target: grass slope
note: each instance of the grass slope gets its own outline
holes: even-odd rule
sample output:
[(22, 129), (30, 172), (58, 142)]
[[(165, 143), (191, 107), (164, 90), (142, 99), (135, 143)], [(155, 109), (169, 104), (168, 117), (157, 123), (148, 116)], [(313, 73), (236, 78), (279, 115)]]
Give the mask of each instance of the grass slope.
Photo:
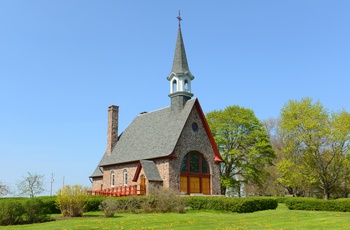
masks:
[(61, 230), (66, 229), (102, 229), (106, 230), (113, 229), (183, 229), (193, 229), (197, 230), (202, 229), (267, 229), (271, 230), (292, 229), (350, 229), (350, 213), (337, 212), (295, 211), (288, 210), (284, 204), (279, 204), (279, 207), (275, 210), (262, 211), (258, 212), (241, 214), (215, 211), (190, 211), (185, 214), (176, 214), (172, 213), (162, 214), (118, 214), (113, 218), (102, 218), (98, 216), (103, 214), (99, 212), (92, 213), (88, 213), (86, 217), (60, 220), (40, 224), (2, 227), (0, 229), (34, 229), (32, 230), (48, 229), (52, 230), (59, 229)]

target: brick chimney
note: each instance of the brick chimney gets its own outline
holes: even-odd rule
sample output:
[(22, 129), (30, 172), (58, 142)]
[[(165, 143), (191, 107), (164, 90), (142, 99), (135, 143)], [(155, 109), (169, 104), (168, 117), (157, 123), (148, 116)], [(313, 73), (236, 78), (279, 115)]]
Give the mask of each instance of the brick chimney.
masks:
[(108, 119), (107, 138), (107, 155), (110, 155), (112, 151), (118, 140), (118, 118), (119, 106), (112, 105), (108, 107)]

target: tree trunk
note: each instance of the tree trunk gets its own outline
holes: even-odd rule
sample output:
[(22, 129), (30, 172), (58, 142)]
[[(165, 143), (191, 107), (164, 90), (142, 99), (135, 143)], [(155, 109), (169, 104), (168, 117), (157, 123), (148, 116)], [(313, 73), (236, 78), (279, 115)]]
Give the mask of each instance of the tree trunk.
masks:
[(329, 187), (327, 183), (325, 183), (324, 186), (324, 200), (328, 200), (330, 197), (330, 191)]
[(221, 195), (226, 195), (226, 187), (222, 185), (221, 186)]
[(292, 195), (294, 198), (295, 195), (293, 189), (294, 188), (289, 187), (285, 187), (289, 195)]

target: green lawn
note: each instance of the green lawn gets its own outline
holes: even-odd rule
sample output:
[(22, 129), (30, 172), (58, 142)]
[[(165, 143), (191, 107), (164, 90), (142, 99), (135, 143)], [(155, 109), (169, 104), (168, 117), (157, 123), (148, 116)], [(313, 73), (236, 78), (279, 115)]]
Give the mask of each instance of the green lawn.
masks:
[(193, 229), (197, 230), (208, 229), (279, 229), (350, 229), (350, 213), (336, 212), (297, 211), (288, 210), (284, 204), (279, 204), (277, 210), (262, 211), (253, 213), (242, 214), (212, 211), (190, 211), (185, 214), (119, 214), (112, 218), (101, 218), (102, 213), (98, 212), (92, 213), (88, 213), (85, 217), (53, 221), (41, 224), (1, 227), (1, 229), (31, 229), (35, 230), (46, 229), (52, 230), (59, 229), (102, 229), (106, 230), (111, 229), (160, 229), (164, 230), (169, 229)]

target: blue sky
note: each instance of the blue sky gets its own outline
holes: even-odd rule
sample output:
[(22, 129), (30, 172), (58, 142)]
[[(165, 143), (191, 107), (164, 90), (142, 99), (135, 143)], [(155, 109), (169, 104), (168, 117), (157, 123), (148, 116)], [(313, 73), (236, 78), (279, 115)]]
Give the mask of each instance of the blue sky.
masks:
[(152, 111), (169, 105), (169, 84), (166, 78), (171, 69), (177, 32), (177, 12), (181, 9), (183, 35), (190, 69), (195, 78), (192, 84), (192, 91), (199, 100), (205, 113), (234, 105), (252, 109), (259, 119), (278, 118), (281, 109), (287, 101), (309, 97), (319, 101), (331, 111), (345, 110), (350, 111), (348, 96), (350, 81), (350, 1), (303, 0), (283, 1), (276, 0), (174, 1), (134, 1), (106, 0), (102, 1), (80, 0), (41, 1), (37, 0), (0, 1), (0, 180), (12, 187), (28, 172), (45, 175), (46, 186), (49, 194), (51, 173), (54, 173), (54, 193), (62, 184), (62, 178), (65, 177), (65, 184), (80, 184), (90, 186), (89, 177), (106, 149), (107, 107), (113, 104), (120, 106), (119, 121), (120, 133), (141, 111)]

